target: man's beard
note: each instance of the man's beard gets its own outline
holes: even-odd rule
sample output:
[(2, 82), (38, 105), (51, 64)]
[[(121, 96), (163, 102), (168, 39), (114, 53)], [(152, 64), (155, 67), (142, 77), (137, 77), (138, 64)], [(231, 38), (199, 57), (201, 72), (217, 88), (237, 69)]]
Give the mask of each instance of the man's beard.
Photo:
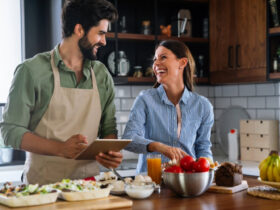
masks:
[(94, 60), (98, 59), (97, 58), (97, 56), (98, 55), (94, 54), (93, 48), (97, 46), (105, 46), (101, 43), (100, 42), (93, 45), (91, 45), (91, 44), (88, 40), (86, 33), (78, 42), (78, 45), (82, 54), (85, 59)]

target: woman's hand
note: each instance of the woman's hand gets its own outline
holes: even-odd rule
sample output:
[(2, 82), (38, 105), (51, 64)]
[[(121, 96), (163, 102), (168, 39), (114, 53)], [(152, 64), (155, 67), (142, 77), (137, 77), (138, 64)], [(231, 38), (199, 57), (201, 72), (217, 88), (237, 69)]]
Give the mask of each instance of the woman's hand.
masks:
[(86, 137), (80, 134), (79, 134), (71, 136), (71, 137), (67, 140), (61, 144), (60, 152), (61, 150), (60, 156), (71, 159), (74, 159), (80, 153), (88, 146), (88, 142), (86, 139)]
[(100, 153), (96, 156), (96, 160), (102, 165), (107, 168), (116, 168), (121, 164), (123, 157), (122, 153), (118, 152), (110, 151), (107, 153)]
[(159, 142), (151, 142), (148, 147), (149, 151), (153, 152), (155, 151), (160, 153), (166, 156), (167, 157), (172, 160), (174, 159), (179, 160), (184, 157), (184, 156), (188, 154), (181, 149), (182, 148), (173, 147), (163, 144)]

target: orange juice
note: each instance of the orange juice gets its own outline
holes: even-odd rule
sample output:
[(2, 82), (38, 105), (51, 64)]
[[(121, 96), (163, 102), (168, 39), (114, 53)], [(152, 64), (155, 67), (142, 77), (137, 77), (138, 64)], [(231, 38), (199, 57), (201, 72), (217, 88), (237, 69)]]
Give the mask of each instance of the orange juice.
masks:
[(148, 174), (156, 184), (160, 184), (161, 180), (161, 159), (160, 155), (149, 155), (147, 158), (147, 162)]

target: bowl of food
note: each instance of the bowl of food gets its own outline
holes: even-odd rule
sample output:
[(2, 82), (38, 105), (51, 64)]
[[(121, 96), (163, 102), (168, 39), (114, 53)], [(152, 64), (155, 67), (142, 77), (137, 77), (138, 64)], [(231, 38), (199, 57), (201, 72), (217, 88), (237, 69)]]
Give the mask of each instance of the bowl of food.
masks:
[(176, 163), (170, 166), (166, 167), (162, 174), (164, 184), (178, 195), (184, 197), (193, 197), (198, 196), (204, 193), (210, 186), (213, 180), (214, 176), (214, 168), (210, 167), (211, 163), (207, 158), (200, 158), (195, 161), (191, 156), (185, 155), (180, 161), (180, 163)]
[(135, 182), (131, 182), (133, 183), (129, 183), (125, 184), (125, 191), (128, 196), (135, 199), (143, 199), (149, 197), (153, 193), (155, 188), (154, 183), (150, 182), (151, 183)]
[(214, 170), (211, 169), (207, 172), (197, 172), (189, 173), (185, 172), (177, 173), (167, 172), (163, 172), (163, 178), (164, 184), (178, 195), (184, 197), (193, 197), (198, 196), (204, 193), (210, 186), (213, 180), (214, 174)]

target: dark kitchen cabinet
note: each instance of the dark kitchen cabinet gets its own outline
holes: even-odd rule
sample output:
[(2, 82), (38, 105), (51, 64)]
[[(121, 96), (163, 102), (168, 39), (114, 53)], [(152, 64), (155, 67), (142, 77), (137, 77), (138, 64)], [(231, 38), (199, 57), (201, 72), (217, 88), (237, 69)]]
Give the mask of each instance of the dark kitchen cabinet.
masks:
[[(154, 53), (155, 47), (160, 41), (168, 39), (174, 39), (182, 41), (186, 43), (190, 49), (197, 63), (199, 56), (203, 55), (204, 61), (203, 65), (204, 71), (202, 75), (197, 75), (200, 77), (195, 79), (196, 83), (201, 84), (208, 84), (209, 66), (209, 44), (208, 37), (203, 37), (203, 21), (208, 21), (209, 17), (209, 9), (208, 0), (145, 0), (141, 1), (121, 0), (110, 0), (117, 7), (119, 14), (119, 18), (117, 22), (111, 26), (111, 30), (107, 34), (107, 45), (99, 50), (98, 55), (99, 59), (110, 69), (108, 62), (108, 56), (113, 52), (124, 51), (130, 64), (130, 70), (127, 76), (120, 76), (115, 72), (111, 72), (116, 85), (124, 85), (131, 84), (135, 85), (152, 84), (156, 81), (154, 77), (145, 77), (145, 71), (147, 68), (152, 66), (152, 61)], [(192, 36), (189, 37), (185, 36), (177, 37), (174, 33), (174, 22), (180, 9), (189, 9), (191, 13), (192, 32)], [(171, 23), (173, 32), (171, 37), (167, 37), (166, 35), (161, 35), (160, 25), (168, 26)], [(142, 66), (143, 77), (137, 78), (133, 77), (134, 71), (134, 66)], [(146, 20), (150, 21), (149, 34), (143, 34), (143, 29), (142, 22)], [(125, 29), (123, 26), (123, 19), (125, 19)], [(115, 64), (119, 61), (115, 60)]]
[[(268, 79), (271, 80), (280, 80), (280, 23), (279, 25), (280, 17), (280, 9), (279, 11), (280, 5), (280, 1), (278, 0), (274, 2), (275, 4), (270, 3), (274, 1), (271, 1), (267, 0), (268, 23), (268, 53), (267, 61), (268, 71), (267, 69), (268, 75)], [(274, 7), (274, 10), (271, 8)]]
[(209, 6), (210, 22), (210, 80), (211, 84), (241, 83), (248, 82), (261, 82), (266, 81), (266, 16), (267, 12), (266, 7), (266, 0), (214, 0), (210, 0)]

